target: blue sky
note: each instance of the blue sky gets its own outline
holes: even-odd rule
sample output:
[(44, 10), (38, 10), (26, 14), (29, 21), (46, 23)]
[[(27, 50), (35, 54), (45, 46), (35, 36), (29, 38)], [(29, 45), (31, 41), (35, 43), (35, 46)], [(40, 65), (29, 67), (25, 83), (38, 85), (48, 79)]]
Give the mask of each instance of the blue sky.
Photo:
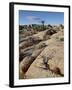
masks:
[(44, 20), (45, 22), (45, 24), (50, 24), (55, 25), (56, 23), (56, 25), (60, 24), (64, 24), (64, 13), (62, 12), (52, 12), (38, 11), (30, 11), (20, 10), (19, 13), (19, 24), (22, 25), (36, 24), (41, 24), (40, 21)]

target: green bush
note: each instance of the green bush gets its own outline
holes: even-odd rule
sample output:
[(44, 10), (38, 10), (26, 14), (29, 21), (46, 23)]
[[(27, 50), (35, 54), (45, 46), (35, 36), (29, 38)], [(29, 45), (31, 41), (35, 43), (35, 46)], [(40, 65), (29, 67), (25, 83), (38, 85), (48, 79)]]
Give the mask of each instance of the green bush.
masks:
[(61, 36), (60, 41), (64, 41), (64, 37), (62, 37)]
[(60, 36), (59, 39), (59, 41), (64, 41), (64, 36)]

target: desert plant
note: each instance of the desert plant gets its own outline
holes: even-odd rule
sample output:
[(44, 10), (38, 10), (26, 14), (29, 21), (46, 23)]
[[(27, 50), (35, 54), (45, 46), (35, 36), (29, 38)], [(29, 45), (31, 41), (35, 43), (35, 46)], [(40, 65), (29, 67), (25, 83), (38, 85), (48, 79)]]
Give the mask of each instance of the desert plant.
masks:
[(63, 30), (64, 29), (64, 25), (60, 24), (60, 26)]
[(60, 76), (64, 76), (64, 74), (62, 74), (60, 68), (58, 67), (53, 67), (55, 68), (51, 69), (52, 72), (60, 75)]
[(19, 25), (19, 30), (21, 30), (25, 27), (23, 25)]
[(60, 37), (60, 41), (64, 41), (64, 37)]
[(44, 29), (44, 25), (45, 21), (41, 21), (43, 29), (42, 27), (43, 31)]
[(52, 28), (53, 27), (49, 24), (48, 23), (48, 28)]

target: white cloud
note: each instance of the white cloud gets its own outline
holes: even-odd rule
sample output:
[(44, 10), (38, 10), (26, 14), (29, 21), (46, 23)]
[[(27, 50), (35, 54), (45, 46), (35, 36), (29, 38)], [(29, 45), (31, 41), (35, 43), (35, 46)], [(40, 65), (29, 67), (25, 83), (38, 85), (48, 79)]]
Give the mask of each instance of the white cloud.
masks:
[(40, 18), (35, 16), (27, 16), (27, 19), (32, 20), (40, 20)]

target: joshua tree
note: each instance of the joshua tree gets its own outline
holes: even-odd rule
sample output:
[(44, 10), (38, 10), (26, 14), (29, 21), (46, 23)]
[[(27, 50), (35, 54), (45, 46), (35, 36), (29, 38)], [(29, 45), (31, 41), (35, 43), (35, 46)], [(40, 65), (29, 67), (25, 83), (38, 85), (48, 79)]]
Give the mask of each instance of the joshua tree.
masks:
[(44, 25), (45, 21), (42, 20), (41, 22), (42, 24), (43, 29), (42, 27), (43, 31), (44, 29)]

